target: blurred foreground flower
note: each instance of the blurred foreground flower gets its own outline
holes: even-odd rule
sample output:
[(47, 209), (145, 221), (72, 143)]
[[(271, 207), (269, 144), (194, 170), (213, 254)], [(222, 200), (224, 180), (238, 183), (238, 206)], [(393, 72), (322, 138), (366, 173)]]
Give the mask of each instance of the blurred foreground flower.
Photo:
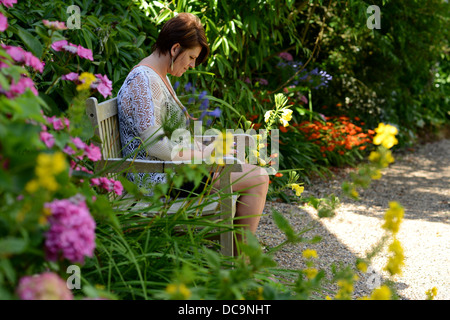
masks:
[(76, 196), (68, 199), (56, 200), (44, 206), (51, 211), (51, 215), (47, 218), (50, 224), (50, 228), (45, 235), (46, 238), (45, 243), (47, 259), (53, 261), (57, 261), (61, 256), (74, 263), (84, 263), (85, 256), (92, 257), (95, 247), (95, 229), (96, 225), (82, 196)]
[(165, 291), (171, 296), (171, 299), (180, 300), (188, 300), (191, 295), (191, 291), (183, 284), (168, 284)]
[(372, 300), (390, 300), (391, 298), (391, 291), (388, 286), (384, 285), (374, 290), (370, 298)]
[(32, 276), (26, 276), (20, 279), (17, 291), (18, 296), (22, 300), (73, 300), (73, 296), (71, 292), (68, 288), (66, 282), (56, 274), (51, 272), (45, 272), (41, 274)]
[(35, 169), (36, 178), (28, 182), (25, 188), (27, 192), (32, 193), (37, 191), (41, 187), (47, 190), (52, 191), (56, 191), (58, 187), (58, 184), (55, 178), (55, 176), (64, 171), (67, 167), (66, 159), (63, 153), (59, 152), (55, 152), (54, 154), (50, 154), (42, 153), (38, 155), (37, 160), (37, 165)]
[(399, 230), (400, 225), (402, 221), (404, 214), (404, 208), (397, 202), (394, 201), (389, 203), (390, 208), (386, 211), (385, 216), (384, 215), (385, 222), (382, 227), (387, 230), (391, 231), (395, 235)]
[(398, 143), (398, 141), (395, 137), (395, 136), (398, 132), (397, 128), (388, 124), (380, 123), (378, 127), (374, 131), (378, 134), (373, 138), (373, 143), (376, 145), (382, 145), (386, 148), (389, 149)]

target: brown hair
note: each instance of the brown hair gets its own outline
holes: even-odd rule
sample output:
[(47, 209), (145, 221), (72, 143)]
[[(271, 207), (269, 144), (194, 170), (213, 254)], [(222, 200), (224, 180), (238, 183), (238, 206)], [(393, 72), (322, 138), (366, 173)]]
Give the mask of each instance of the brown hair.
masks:
[(193, 48), (200, 45), (202, 49), (196, 61), (197, 66), (204, 62), (209, 54), (210, 50), (205, 33), (204, 28), (200, 20), (196, 15), (189, 13), (179, 13), (179, 14), (165, 23), (160, 32), (156, 42), (152, 47), (153, 51), (158, 50), (160, 54), (170, 53), (172, 46), (179, 42), (182, 51), (180, 53), (187, 49)]

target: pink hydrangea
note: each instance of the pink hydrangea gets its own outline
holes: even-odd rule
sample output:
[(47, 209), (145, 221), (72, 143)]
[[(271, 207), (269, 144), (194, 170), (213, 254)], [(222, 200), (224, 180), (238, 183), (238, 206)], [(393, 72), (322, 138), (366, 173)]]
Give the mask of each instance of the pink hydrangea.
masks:
[(7, 7), (11, 8), (12, 7), (14, 6), (12, 5), (17, 3), (17, 0), (0, 0), (0, 3)]
[(8, 22), (6, 17), (0, 12), (0, 32), (4, 32), (8, 27)]
[(17, 294), (21, 300), (73, 300), (72, 292), (68, 288), (66, 282), (53, 272), (45, 272), (38, 275), (21, 277), (17, 290)]
[(84, 263), (85, 257), (92, 257), (95, 247), (95, 223), (82, 196), (78, 195), (69, 199), (55, 200), (50, 203), (46, 203), (45, 207), (49, 209), (51, 213), (48, 219), (50, 226), (49, 230), (45, 233), (45, 246), (47, 259), (51, 261), (56, 261), (60, 258), (65, 258), (74, 263)]
[(26, 51), (19, 47), (11, 46), (6, 45), (2, 44), (2, 48), (8, 53), (15, 62), (24, 64), (31, 67), (37, 71), (41, 72), (42, 74), (44, 67), (44, 63), (42, 62), (36, 57), (31, 53)]
[(23, 94), (26, 90), (28, 88), (36, 95), (38, 95), (37, 89), (34, 86), (34, 82), (29, 78), (25, 77), (21, 77), (17, 83), (16, 83), (14, 79), (12, 81), (9, 91), (6, 91), (2, 90), (2, 94), (3, 93), (10, 99), (12, 99), (19, 95)]

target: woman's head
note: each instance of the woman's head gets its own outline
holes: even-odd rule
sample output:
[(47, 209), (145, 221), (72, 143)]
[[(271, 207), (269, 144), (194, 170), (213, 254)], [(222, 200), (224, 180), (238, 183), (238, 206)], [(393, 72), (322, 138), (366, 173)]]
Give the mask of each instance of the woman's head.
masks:
[(204, 62), (209, 54), (210, 50), (207, 41), (204, 29), (199, 18), (193, 14), (187, 13), (179, 13), (179, 14), (165, 23), (160, 33), (156, 42), (153, 47), (153, 51), (158, 51), (159, 54), (169, 54), (175, 63), (179, 57), (184, 57), (186, 61), (185, 54), (190, 58), (195, 58), (192, 66), (196, 66)]

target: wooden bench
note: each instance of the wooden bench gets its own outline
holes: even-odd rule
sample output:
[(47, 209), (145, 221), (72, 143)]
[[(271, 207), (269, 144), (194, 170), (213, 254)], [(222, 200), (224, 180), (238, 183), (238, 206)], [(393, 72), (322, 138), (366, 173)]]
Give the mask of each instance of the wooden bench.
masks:
[[(119, 128), (117, 98), (115, 98), (99, 103), (95, 97), (89, 97), (86, 102), (87, 107), (86, 111), (89, 118), (94, 129), (94, 133), (100, 138), (101, 143), (97, 145), (101, 148), (102, 156), (102, 160), (98, 162), (97, 167), (102, 170), (106, 168), (108, 173), (113, 173), (118, 174), (131, 169), (131, 172), (148, 173), (164, 173), (166, 168), (174, 169), (180, 165), (185, 165), (180, 162), (172, 161), (162, 161), (131, 159), (123, 159)], [(220, 188), (221, 192), (217, 194), (218, 201), (202, 207), (202, 215), (216, 215), (224, 223), (228, 224), (232, 231), (232, 219), (235, 216), (237, 196), (232, 196), (231, 172), (242, 172), (242, 164), (235, 162), (231, 164), (225, 163), (222, 174), (220, 178)], [(222, 255), (233, 256), (233, 231), (220, 233), (220, 241)], [(176, 201), (170, 208), (168, 213), (177, 212), (184, 203), (181, 201)], [(245, 141), (249, 146), (253, 147), (255, 143), (251, 135), (245, 135)], [(212, 165), (201, 164), (207, 166)]]

